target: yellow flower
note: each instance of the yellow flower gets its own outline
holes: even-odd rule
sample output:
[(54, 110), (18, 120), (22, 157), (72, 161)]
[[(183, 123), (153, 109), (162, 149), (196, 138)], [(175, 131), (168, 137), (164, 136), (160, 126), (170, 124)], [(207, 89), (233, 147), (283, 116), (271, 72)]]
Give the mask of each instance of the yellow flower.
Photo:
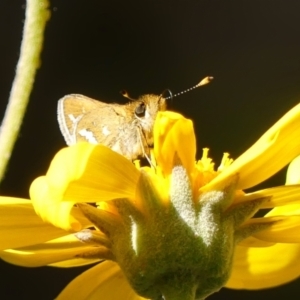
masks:
[[(203, 299), (222, 287), (256, 289), (282, 284), (300, 275), (300, 213), (299, 158), (291, 164), (288, 174), (287, 185), (249, 193), (242, 191), (265, 180), (293, 160), (300, 152), (300, 104), (289, 112), (249, 149), (233, 162), (226, 153), (217, 172), (206, 148), (201, 160), (195, 162), (196, 144), (192, 122), (178, 114), (170, 112), (158, 113), (154, 129), (154, 150), (151, 167), (140, 167), (104, 146), (83, 143), (61, 150), (54, 158), (46, 175), (38, 178), (33, 182), (30, 190), (31, 200), (3, 198), (0, 207), (0, 255), (5, 261), (24, 266), (42, 266), (69, 267), (97, 262), (101, 262), (78, 277), (59, 295), (58, 299), (129, 299), (152, 299), (181, 300)], [(264, 217), (255, 217), (258, 210), (271, 209)]]

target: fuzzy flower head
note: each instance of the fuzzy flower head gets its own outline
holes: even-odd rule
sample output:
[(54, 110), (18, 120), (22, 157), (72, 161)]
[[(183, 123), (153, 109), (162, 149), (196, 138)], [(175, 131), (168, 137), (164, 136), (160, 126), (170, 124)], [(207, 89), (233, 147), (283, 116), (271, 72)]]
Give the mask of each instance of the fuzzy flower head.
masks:
[[(298, 137), (300, 133), (300, 106), (298, 105), (273, 126), (260, 140), (234, 162), (226, 152), (219, 168), (215, 171), (213, 161), (208, 155), (208, 149), (204, 149), (202, 159), (195, 162), (196, 144), (192, 121), (179, 114), (166, 111), (158, 114), (154, 128), (154, 148), (151, 167), (141, 167), (104, 146), (81, 143), (62, 150), (55, 156), (46, 175), (38, 178), (33, 182), (30, 191), (33, 207), (44, 222), (52, 224), (59, 230), (56, 239), (46, 242), (61, 246), (64, 250), (48, 256), (48, 265), (65, 267), (105, 260), (77, 278), (62, 292), (58, 299), (71, 299), (76, 296), (82, 299), (93, 299), (99, 297), (109, 300), (125, 298), (129, 299), (182, 300), (204, 299), (224, 286), (253, 289), (274, 286), (291, 280), (300, 275), (300, 239), (297, 233), (300, 224), (299, 207), (300, 187), (296, 185), (273, 188), (247, 194), (243, 190), (259, 183), (274, 174), (300, 153)], [(28, 246), (22, 249), (4, 251), (2, 257), (14, 263), (27, 261), (23, 253), (34, 252), (34, 246)], [(254, 217), (259, 209), (272, 209), (263, 217)], [(285, 258), (274, 260), (264, 258), (277, 256), (279, 251), (285, 251)], [(61, 241), (63, 231), (70, 243)]]

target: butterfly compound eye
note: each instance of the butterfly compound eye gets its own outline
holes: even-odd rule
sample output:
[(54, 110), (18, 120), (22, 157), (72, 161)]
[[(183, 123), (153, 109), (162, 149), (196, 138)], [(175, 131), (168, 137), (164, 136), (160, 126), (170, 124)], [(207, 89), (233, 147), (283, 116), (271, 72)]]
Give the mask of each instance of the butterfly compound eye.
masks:
[(145, 115), (146, 107), (145, 103), (141, 102), (135, 109), (135, 115), (138, 117), (143, 117)]

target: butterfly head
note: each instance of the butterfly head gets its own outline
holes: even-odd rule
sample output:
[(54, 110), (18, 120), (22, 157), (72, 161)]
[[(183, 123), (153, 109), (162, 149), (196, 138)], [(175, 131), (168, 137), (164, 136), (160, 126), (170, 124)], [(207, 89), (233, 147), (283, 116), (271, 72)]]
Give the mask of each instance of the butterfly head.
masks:
[(131, 102), (132, 108), (132, 110), (134, 114), (134, 118), (139, 122), (141, 127), (145, 131), (151, 132), (155, 121), (156, 116), (159, 111), (165, 111), (166, 109), (166, 99), (161, 96), (152, 94), (148, 94), (140, 97), (135, 101)]

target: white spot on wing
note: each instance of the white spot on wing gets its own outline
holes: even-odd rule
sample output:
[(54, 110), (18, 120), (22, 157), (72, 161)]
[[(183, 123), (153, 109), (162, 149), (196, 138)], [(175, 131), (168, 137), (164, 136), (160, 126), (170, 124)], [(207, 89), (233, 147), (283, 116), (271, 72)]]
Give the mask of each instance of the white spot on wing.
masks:
[(111, 133), (107, 127), (106, 125), (104, 128), (103, 126), (102, 133), (106, 136), (107, 136)]
[(68, 116), (70, 120), (74, 123), (77, 121), (73, 114), (69, 114)]
[(87, 141), (92, 144), (98, 144), (98, 142), (95, 137), (92, 131), (90, 131), (86, 129), (82, 129), (77, 133), (80, 135), (85, 138), (86, 138)]
[(66, 117), (64, 107), (64, 103), (65, 97), (58, 101), (57, 114), (59, 126), (64, 138), (66, 142), (69, 146), (75, 144), (76, 142), (76, 132), (78, 123), (82, 117), (84, 115), (81, 115), (76, 118), (72, 115), (67, 115), (70, 119), (72, 124), (71, 128), (69, 128), (66, 121)]

